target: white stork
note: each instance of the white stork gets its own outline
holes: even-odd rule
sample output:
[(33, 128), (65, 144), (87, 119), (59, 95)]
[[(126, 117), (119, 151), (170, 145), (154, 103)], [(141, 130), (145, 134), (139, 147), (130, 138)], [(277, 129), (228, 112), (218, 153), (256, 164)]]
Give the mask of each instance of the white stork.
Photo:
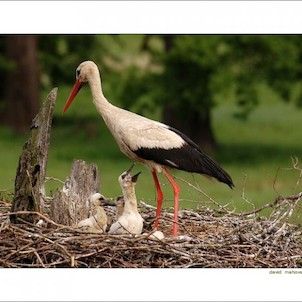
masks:
[(94, 105), (108, 127), (116, 141), (121, 151), (127, 156), (134, 161), (143, 163), (151, 170), (157, 193), (157, 201), (156, 218), (154, 228), (158, 229), (158, 223), (162, 205), (163, 195), (157, 176), (157, 172), (163, 172), (172, 186), (174, 194), (174, 212), (173, 235), (177, 237), (177, 222), (178, 204), (180, 188), (166, 169), (171, 168), (203, 174), (207, 176), (215, 178), (219, 181), (227, 184), (230, 188), (234, 187), (233, 181), (227, 172), (222, 169), (219, 165), (202, 151), (199, 146), (183, 133), (165, 124), (147, 118), (112, 105), (105, 97), (102, 90), (100, 74), (98, 67), (93, 61), (85, 61), (80, 64), (76, 70), (76, 80), (70, 95), (63, 109), (63, 113), (68, 109), (83, 84), (88, 82), (91, 92)]
[[(140, 172), (133, 176), (132, 177), (130, 173), (134, 165), (134, 163), (129, 169), (121, 174), (118, 179), (123, 195), (123, 200), (120, 204), (116, 204), (119, 206), (122, 213), (117, 213), (119, 216), (116, 222), (112, 224), (108, 233), (111, 234), (125, 234), (129, 233), (134, 234), (141, 234), (143, 227), (143, 219), (139, 212), (138, 212), (136, 195), (135, 194), (135, 186)], [(121, 209), (123, 206), (123, 210)]]

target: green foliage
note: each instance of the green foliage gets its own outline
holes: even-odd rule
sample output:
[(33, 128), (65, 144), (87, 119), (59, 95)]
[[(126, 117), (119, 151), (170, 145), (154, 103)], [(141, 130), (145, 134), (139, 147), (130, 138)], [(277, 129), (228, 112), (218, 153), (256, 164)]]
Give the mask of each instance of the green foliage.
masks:
[[(257, 91), (257, 87), (260, 83), (265, 84), (276, 92), (282, 101), (291, 101), (291, 96), (294, 84), (301, 81), (301, 63), (299, 59), (302, 55), (301, 48), (301, 40), (299, 36), (232, 36), (228, 38), (228, 42), (232, 50), (230, 58), (230, 62), (233, 70), (232, 76), (236, 87), (236, 91), (235, 96), (238, 104), (241, 108), (240, 116), (245, 117), (251, 112), (260, 101)], [(301, 94), (295, 97), (301, 99)]]
[(141, 70), (135, 67), (131, 67), (124, 70), (123, 73), (120, 73), (114, 77), (114, 81), (116, 81), (116, 90), (112, 93), (114, 99), (120, 100), (121, 105), (128, 110), (144, 115), (148, 116), (150, 118), (159, 119), (161, 106), (160, 108), (155, 102), (154, 84), (152, 75)]
[[(107, 76), (118, 89), (116, 96), (127, 104), (130, 102), (141, 108), (154, 99), (158, 105), (168, 104), (173, 107), (178, 108), (183, 103), (189, 106), (194, 106), (202, 115), (204, 107), (212, 108), (215, 104), (218, 95), (232, 95), (241, 109), (241, 113), (244, 117), (259, 103), (258, 94), (255, 88), (260, 83), (265, 83), (278, 93), (283, 100), (302, 105), (302, 95), (301, 91), (292, 92), (293, 85), (301, 84), (302, 72), (301, 62), (302, 54), (302, 40), (300, 36), (286, 35), (271, 36), (267, 35), (176, 35), (170, 36), (156, 35), (41, 35), (38, 42), (41, 77), (42, 84), (48, 88), (72, 82), (76, 66), (83, 60), (94, 60), (102, 63), (102, 69), (105, 69)], [(11, 65), (4, 57), (5, 46), (5, 36), (0, 36), (0, 68), (4, 73)], [(143, 55), (149, 57), (151, 64), (161, 66), (155, 71), (151, 68), (144, 68), (135, 63), (136, 58)], [(110, 64), (103, 58), (110, 58), (115, 64)], [(121, 83), (117, 86), (118, 76), (122, 77)], [(149, 95), (146, 101), (142, 94)], [(123, 68), (116, 69), (116, 64)], [(152, 80), (150, 75), (155, 76)]]
[[(253, 35), (148, 35), (40, 35), (38, 42), (41, 79), (43, 87), (49, 89), (55, 86), (73, 83), (75, 69), (82, 60), (93, 60), (101, 64), (108, 91), (112, 92), (112, 96), (124, 106), (136, 110), (141, 113), (148, 111), (156, 104), (159, 108), (158, 112), (167, 105), (182, 112), (191, 108), (201, 115), (210, 110), (218, 103), (231, 96), (238, 107), (237, 116), (246, 117), (261, 101), (257, 89), (259, 83), (267, 85), (277, 93), (280, 99), (302, 106), (302, 90), (294, 87), (301, 87), (302, 69), (301, 63), (302, 55), (302, 40), (300, 36), (290, 35)], [(5, 58), (5, 36), (0, 36), (0, 63), (2, 91), (4, 91), (4, 75), (11, 65)], [(149, 65), (145, 67), (144, 58), (149, 61)], [(142, 64), (137, 62), (141, 59)]]
[[(161, 88), (157, 99), (160, 104), (168, 104), (172, 108), (180, 108), (184, 110), (187, 108), (194, 108), (201, 116), (206, 111), (205, 108), (211, 108), (214, 104), (214, 92), (217, 88), (214, 84), (215, 79), (220, 72), (218, 67), (225, 53), (221, 51), (221, 38), (218, 36), (196, 36), (186, 35), (184, 36), (177, 36), (169, 37), (172, 41), (172, 45), (169, 50), (160, 54), (161, 61), (164, 67), (162, 73), (158, 75), (158, 83)], [(168, 37), (162, 37), (164, 40)]]
[[(149, 44), (149, 53), (153, 61), (162, 66), (161, 72), (155, 73), (151, 71), (154, 77), (153, 81), (147, 78), (148, 82), (139, 78), (134, 78), (131, 84), (135, 86), (144, 85), (151, 82), (152, 86), (148, 89), (157, 104), (177, 109), (181, 112), (192, 109), (198, 111), (200, 115), (214, 107), (218, 99), (222, 100), (231, 94), (239, 109), (236, 115), (240, 117), (246, 117), (260, 103), (258, 88), (259, 84), (264, 84), (274, 90), (280, 99), (302, 105), (302, 94), (300, 89), (293, 92), (294, 86), (301, 84), (302, 72), (301, 60), (302, 56), (302, 39), (298, 36), (256, 36), (234, 35), (228, 36), (212, 35), (176, 35), (174, 36), (156, 36), (165, 47), (153, 47)], [(136, 89), (137, 94), (141, 93), (141, 89)], [(134, 93), (132, 97), (138, 99)], [(129, 89), (129, 84), (124, 88)]]
[(92, 59), (95, 55), (97, 45), (98, 46), (96, 38), (94, 35), (41, 35), (39, 38), (39, 60), (41, 65), (42, 77), (42, 84), (46, 85), (46, 87), (59, 86), (65, 83), (71, 83), (74, 79), (75, 75), (74, 71), (81, 61)]

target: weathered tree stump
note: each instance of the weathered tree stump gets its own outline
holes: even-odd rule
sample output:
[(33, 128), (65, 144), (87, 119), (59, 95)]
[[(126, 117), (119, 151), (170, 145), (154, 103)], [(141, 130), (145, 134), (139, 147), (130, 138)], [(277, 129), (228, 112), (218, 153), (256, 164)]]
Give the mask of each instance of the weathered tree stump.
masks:
[(94, 164), (86, 164), (86, 162), (81, 160), (75, 160), (72, 166), (70, 175), (66, 180), (63, 189), (58, 189), (54, 194), (52, 201), (51, 200), (50, 213), (51, 219), (58, 223), (65, 225), (74, 226), (81, 220), (87, 218), (91, 213), (91, 206), (88, 198), (93, 194), (99, 192), (100, 183), (99, 182), (99, 174), (97, 166)]
[[(43, 213), (45, 196), (45, 185), (44, 187), (46, 173), (46, 169), (48, 157), (48, 152), (50, 141), (50, 134), (53, 114), (57, 93), (57, 88), (53, 88), (48, 95), (39, 112), (33, 120), (31, 127), (31, 134), (29, 140), (24, 144), (22, 153), (20, 157), (15, 180), (15, 191), (12, 203), (12, 212), (23, 211), (38, 211)], [(32, 222), (36, 219), (35, 215), (25, 214), (20, 215), (11, 215), (11, 222), (16, 223), (19, 218)]]

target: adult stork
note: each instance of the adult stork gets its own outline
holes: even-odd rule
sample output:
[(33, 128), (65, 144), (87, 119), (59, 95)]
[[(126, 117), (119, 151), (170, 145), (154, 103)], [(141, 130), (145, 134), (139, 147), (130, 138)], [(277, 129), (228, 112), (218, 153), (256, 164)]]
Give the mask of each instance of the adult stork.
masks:
[(177, 237), (177, 224), (178, 204), (180, 188), (168, 171), (168, 168), (172, 168), (206, 175), (226, 184), (232, 189), (234, 186), (233, 181), (227, 172), (222, 169), (218, 164), (202, 151), (200, 147), (196, 144), (188, 137), (180, 131), (160, 122), (152, 120), (142, 116), (112, 105), (105, 97), (102, 90), (100, 73), (96, 64), (91, 61), (84, 61), (76, 68), (76, 80), (69, 97), (63, 109), (63, 113), (68, 109), (81, 87), (88, 82), (91, 91), (93, 103), (115, 139), (121, 151), (127, 156), (134, 161), (144, 163), (151, 171), (156, 189), (157, 193), (157, 203), (156, 216), (154, 228), (157, 229), (163, 201), (163, 195), (157, 175), (157, 172), (162, 172), (167, 178), (173, 188), (174, 196), (174, 212), (173, 235)]

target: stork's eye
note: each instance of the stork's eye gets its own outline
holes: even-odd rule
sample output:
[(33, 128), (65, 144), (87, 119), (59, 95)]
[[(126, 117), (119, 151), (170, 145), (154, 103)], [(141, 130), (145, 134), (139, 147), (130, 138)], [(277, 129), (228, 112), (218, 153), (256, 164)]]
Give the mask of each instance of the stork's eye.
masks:
[(77, 69), (76, 72), (76, 78), (79, 78), (80, 74), (80, 69)]
[(125, 178), (127, 174), (125, 173), (126, 174), (122, 174), (121, 178), (122, 176), (122, 179), (126, 179)]

